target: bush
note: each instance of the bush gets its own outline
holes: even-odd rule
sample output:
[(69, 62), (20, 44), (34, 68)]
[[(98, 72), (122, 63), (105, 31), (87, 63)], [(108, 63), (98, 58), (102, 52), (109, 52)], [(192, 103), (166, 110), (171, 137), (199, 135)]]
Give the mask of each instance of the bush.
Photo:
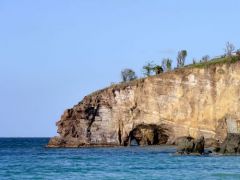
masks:
[(153, 68), (154, 70), (156, 75), (162, 73), (163, 73), (164, 70), (163, 70), (162, 66), (157, 65)]

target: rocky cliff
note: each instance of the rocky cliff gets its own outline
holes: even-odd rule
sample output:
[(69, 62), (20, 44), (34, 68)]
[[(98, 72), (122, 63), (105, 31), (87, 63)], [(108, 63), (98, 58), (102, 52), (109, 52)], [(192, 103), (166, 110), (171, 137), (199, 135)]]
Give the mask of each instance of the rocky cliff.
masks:
[(198, 137), (203, 136), (207, 139), (214, 139), (222, 142), (227, 135), (227, 132), (238, 133), (240, 124), (240, 65), (239, 62), (232, 64), (213, 65), (207, 68), (185, 68), (165, 73), (159, 75), (122, 84), (115, 85), (87, 96), (79, 103), (72, 108), (65, 111), (61, 118), (57, 123), (59, 136), (51, 139), (48, 145), (50, 147), (71, 147), (94, 146), (124, 146), (132, 144), (135, 145), (173, 144), (179, 137), (186, 136)]

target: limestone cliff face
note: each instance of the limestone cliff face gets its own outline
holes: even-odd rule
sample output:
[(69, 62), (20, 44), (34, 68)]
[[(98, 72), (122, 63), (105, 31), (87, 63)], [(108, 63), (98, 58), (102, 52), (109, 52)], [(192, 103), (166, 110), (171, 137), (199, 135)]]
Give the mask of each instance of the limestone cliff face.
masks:
[(59, 137), (52, 138), (49, 143), (49, 147), (67, 147), (128, 145), (132, 143), (141, 144), (157, 144), (174, 143), (176, 139), (182, 136), (188, 136), (197, 137), (202, 135), (206, 138), (213, 138), (222, 142), (226, 136), (228, 132), (238, 132), (240, 123), (240, 63), (211, 66), (207, 68), (186, 68), (164, 73), (160, 75), (134, 81), (129, 83), (112, 86), (108, 88), (94, 93), (86, 97), (78, 104), (71, 109), (66, 110), (59, 121), (57, 122)]

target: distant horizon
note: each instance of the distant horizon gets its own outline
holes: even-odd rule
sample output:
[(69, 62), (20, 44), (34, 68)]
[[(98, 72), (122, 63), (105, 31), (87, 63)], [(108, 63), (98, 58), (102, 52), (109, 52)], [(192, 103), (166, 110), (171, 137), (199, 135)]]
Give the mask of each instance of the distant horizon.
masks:
[(85, 96), (95, 91), (110, 86), (111, 82), (116, 83), (121, 81), (120, 73), (123, 68), (131, 68), (142, 78), (141, 68), (146, 62), (153, 61), (159, 65), (163, 58), (172, 58), (175, 67), (177, 52), (183, 49), (189, 51), (185, 64), (190, 64), (193, 58), (200, 59), (205, 55), (212, 57), (223, 54), (225, 45), (228, 41), (234, 44), (236, 48), (240, 48), (239, 27), (238, 21), (240, 1), (232, 0), (215, 0), (209, 1), (205, 0), (196, 2), (187, 0), (179, 1), (175, 0), (163, 1), (110, 1), (106, 0), (100, 1), (63, 1), (51, 0), (33, 1), (1, 0), (0, 5), (0, 22), (2, 27), (0, 31), (0, 82), (0, 102), (1, 126), (0, 137), (51, 137), (57, 135), (57, 128), (55, 124), (59, 120), (65, 109), (70, 108), (76, 104)]

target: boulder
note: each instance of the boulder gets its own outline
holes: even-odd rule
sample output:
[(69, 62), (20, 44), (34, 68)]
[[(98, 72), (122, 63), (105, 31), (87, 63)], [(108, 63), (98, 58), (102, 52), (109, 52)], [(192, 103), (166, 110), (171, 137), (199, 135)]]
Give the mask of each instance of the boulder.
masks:
[(193, 152), (194, 144), (194, 138), (193, 138), (189, 136), (187, 137), (182, 137), (178, 139), (176, 143), (177, 145), (177, 152), (181, 154), (189, 154)]
[(205, 140), (203, 136), (199, 137), (201, 138), (195, 140), (194, 142), (194, 146), (193, 153), (205, 154), (204, 153)]
[(63, 147), (65, 143), (65, 141), (61, 138), (57, 136), (54, 137), (50, 139), (48, 145), (46, 146), (52, 148), (55, 147)]
[(236, 154), (240, 154), (240, 134), (238, 133), (229, 133), (223, 143), (221, 144), (219, 152), (222, 154), (231, 154), (229, 155), (234, 154), (232, 155)]
[(204, 137), (200, 137), (200, 138), (195, 140), (193, 137), (188, 136), (186, 137), (182, 137), (176, 140), (178, 141), (176, 141), (177, 147), (177, 153), (182, 154), (193, 154), (191, 153), (198, 154), (204, 154), (204, 146), (205, 142)]

